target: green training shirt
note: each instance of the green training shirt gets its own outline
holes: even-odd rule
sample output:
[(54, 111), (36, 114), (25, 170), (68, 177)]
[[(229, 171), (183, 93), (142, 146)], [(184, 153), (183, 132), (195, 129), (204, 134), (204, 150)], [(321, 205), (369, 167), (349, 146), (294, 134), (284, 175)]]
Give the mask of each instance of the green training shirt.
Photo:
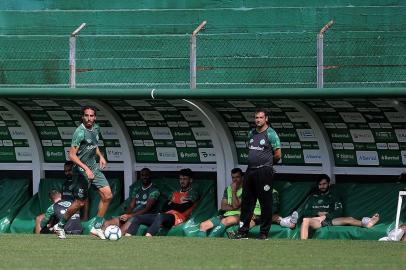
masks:
[[(158, 200), (159, 196), (160, 196), (160, 192), (156, 186), (152, 184), (147, 188), (145, 188), (142, 186), (134, 189), (131, 195), (131, 197), (136, 199), (136, 203), (135, 208), (131, 211), (134, 213), (145, 208), (148, 200), (153, 199)], [(154, 209), (149, 213), (153, 213), (156, 210), (154, 206)]]
[(75, 130), (73, 136), (71, 146), (74, 147), (78, 147), (78, 151), (77, 154), (78, 158), (92, 170), (96, 169), (96, 150), (98, 146), (99, 135), (100, 133), (100, 128), (98, 124), (94, 124), (91, 130), (87, 129), (83, 123)]
[(327, 219), (333, 219), (342, 216), (343, 207), (340, 199), (336, 196), (330, 192), (326, 194), (315, 193), (311, 195), (306, 201), (304, 206), (303, 213), (303, 217), (314, 217), (318, 216), (318, 212), (329, 212), (326, 216)]

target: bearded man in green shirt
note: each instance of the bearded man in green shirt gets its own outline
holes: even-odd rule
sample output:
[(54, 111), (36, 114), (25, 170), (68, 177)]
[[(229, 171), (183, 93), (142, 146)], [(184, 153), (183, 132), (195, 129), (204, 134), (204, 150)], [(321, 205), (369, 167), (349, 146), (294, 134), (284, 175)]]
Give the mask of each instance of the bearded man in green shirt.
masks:
[[(100, 170), (105, 168), (107, 163), (98, 146), (98, 142), (100, 134), (100, 129), (99, 125), (95, 123), (96, 117), (96, 108), (89, 106), (85, 106), (82, 110), (82, 123), (75, 131), (73, 135), (69, 156), (70, 160), (74, 163), (73, 170), (73, 180), (75, 187), (74, 191), (75, 199), (71, 206), (67, 209), (64, 217), (54, 226), (54, 230), (58, 237), (62, 239), (66, 238), (64, 228), (66, 221), (84, 205), (88, 194), (88, 188), (92, 185), (96, 187), (101, 198), (94, 226), (91, 228), (90, 233), (102, 239), (105, 239), (104, 233), (101, 228), (104, 222), (104, 217), (106, 213), (112, 197), (111, 189), (105, 176)], [(99, 159), (99, 165), (96, 161), (97, 156)]]
[(304, 240), (308, 239), (309, 229), (316, 229), (327, 226), (343, 226), (348, 225), (369, 228), (373, 227), (379, 220), (379, 214), (375, 214), (371, 217), (364, 217), (360, 220), (350, 217), (342, 217), (343, 211), (342, 201), (336, 196), (330, 192), (330, 177), (326, 175), (321, 175), (317, 182), (317, 186), (318, 190), (307, 198), (304, 204), (303, 213), (303, 222), (301, 228), (301, 239)]

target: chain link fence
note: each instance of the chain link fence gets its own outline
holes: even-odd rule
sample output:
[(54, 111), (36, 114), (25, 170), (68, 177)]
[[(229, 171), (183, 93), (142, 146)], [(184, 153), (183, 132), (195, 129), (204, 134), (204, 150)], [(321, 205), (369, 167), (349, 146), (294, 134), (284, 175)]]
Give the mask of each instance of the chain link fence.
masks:
[(24, 36), (0, 36), (0, 87), (67, 87), (69, 79), (69, 50), (68, 37), (64, 36)]
[[(315, 33), (274, 33), (248, 34), (197, 34), (197, 55), (196, 66), (197, 88), (283, 88), (316, 87), (316, 76), (317, 54)], [(141, 88), (189, 88), (190, 80), (190, 34), (183, 35), (78, 35), (76, 49), (76, 87)], [(324, 87), (406, 87), (406, 35), (387, 32), (363, 32), (359, 33), (330, 31), (324, 36)], [(0, 36), (0, 87), (69, 87), (69, 36), (28, 36)]]

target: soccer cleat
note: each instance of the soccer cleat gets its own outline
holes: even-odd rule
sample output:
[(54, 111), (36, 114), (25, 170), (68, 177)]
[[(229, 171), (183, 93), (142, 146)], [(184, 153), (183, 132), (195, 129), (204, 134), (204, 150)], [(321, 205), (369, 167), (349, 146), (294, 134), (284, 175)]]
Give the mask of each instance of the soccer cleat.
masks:
[(98, 237), (103, 240), (107, 239), (106, 238), (102, 229), (100, 228), (96, 229), (95, 227), (92, 227), (90, 231), (91, 234)]
[(244, 233), (230, 231), (226, 233), (228, 234), (227, 235), (229, 239), (237, 240), (248, 239), (248, 234)]
[(53, 227), (53, 229), (55, 233), (59, 239), (66, 239), (66, 235), (64, 230), (65, 229), (61, 227), (57, 224), (56, 223)]
[(266, 234), (261, 233), (261, 234), (258, 235), (256, 239), (259, 240), (269, 240)]

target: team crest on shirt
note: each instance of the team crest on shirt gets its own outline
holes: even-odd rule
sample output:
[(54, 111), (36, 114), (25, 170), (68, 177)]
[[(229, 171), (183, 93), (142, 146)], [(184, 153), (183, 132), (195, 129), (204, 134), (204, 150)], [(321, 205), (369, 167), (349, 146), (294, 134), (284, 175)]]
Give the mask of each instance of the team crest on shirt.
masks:
[(264, 187), (264, 191), (269, 191), (270, 190), (270, 186), (269, 185), (265, 185)]
[(139, 198), (139, 194), (136, 194), (136, 198), (138, 199)]
[(92, 142), (91, 139), (86, 139), (87, 143), (91, 144), (90, 143)]
[(147, 197), (147, 195), (145, 193), (142, 198), (143, 199), (145, 200)]
[(260, 145), (265, 145), (265, 140), (263, 139), (260, 140)]

